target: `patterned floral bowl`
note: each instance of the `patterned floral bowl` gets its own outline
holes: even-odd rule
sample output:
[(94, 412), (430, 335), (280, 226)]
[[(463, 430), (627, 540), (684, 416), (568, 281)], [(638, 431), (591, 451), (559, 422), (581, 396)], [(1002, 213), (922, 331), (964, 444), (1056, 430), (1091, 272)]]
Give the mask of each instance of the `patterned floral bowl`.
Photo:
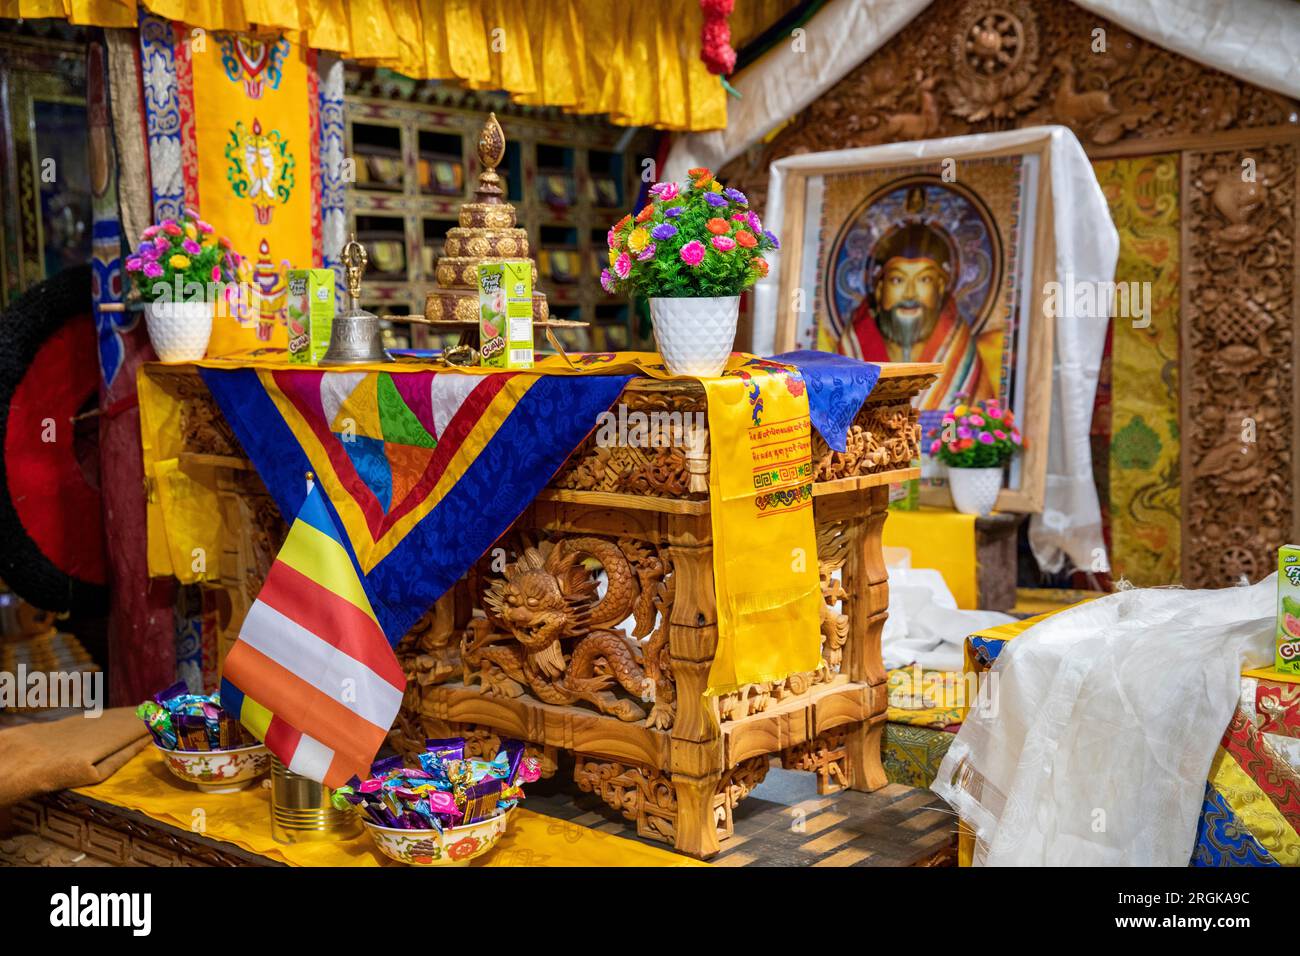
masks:
[(263, 744), (228, 750), (208, 751), (189, 751), (167, 750), (156, 745), (170, 773), (180, 779), (197, 786), (201, 791), (209, 793), (232, 793), (244, 789), (250, 782), (270, 768), (272, 755)]
[(446, 829), (440, 833), (432, 829), (409, 829), (381, 827), (367, 820), (362, 821), (380, 851), (393, 860), (416, 866), (463, 866), (492, 849), (506, 832), (509, 816), (513, 812), (512, 808), (497, 816), (472, 824)]

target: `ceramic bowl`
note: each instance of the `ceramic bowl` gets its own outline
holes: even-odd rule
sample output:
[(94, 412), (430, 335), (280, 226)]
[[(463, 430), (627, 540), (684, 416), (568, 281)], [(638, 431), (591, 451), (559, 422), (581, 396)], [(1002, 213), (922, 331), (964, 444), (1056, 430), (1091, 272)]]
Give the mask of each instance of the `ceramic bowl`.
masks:
[(492, 849), (505, 833), (512, 809), (494, 817), (472, 824), (446, 829), (441, 832), (431, 829), (408, 829), (383, 827), (366, 820), (362, 821), (380, 851), (393, 860), (415, 866), (463, 866)]
[(173, 775), (207, 793), (233, 793), (242, 789), (271, 767), (271, 754), (263, 743), (230, 750), (206, 751), (188, 751), (168, 750), (155, 745), (162, 755), (164, 763)]

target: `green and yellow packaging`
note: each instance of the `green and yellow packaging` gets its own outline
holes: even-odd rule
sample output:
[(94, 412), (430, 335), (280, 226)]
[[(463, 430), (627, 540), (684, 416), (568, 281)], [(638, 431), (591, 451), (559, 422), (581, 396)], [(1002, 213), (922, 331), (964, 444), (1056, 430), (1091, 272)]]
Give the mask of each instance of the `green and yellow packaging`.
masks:
[(296, 269), (289, 272), (286, 305), (289, 359), (292, 364), (317, 364), (328, 350), (335, 312), (335, 272), (330, 269)]
[(1280, 672), (1300, 675), (1300, 545), (1289, 544), (1279, 548), (1278, 561), (1278, 600), (1275, 669)]
[(508, 369), (526, 369), (534, 367), (532, 266), (529, 260), (510, 260), (478, 264), (480, 314), (480, 364), (485, 367)]

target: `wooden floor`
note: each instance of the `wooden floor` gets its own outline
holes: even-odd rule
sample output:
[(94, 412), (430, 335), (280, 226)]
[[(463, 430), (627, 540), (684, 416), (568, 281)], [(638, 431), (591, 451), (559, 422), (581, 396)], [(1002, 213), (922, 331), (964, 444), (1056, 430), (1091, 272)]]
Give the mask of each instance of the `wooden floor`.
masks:
[[(759, 787), (735, 811), (735, 835), (722, 843), (722, 851), (710, 862), (723, 866), (874, 866), (879, 867), (955, 865), (956, 818), (941, 799), (932, 792), (894, 784), (870, 794), (848, 791), (826, 796), (817, 795), (814, 774), (772, 768)], [(598, 798), (565, 784), (563, 770), (554, 779), (530, 785), (525, 804), (529, 809), (631, 839), (639, 839), (632, 824)], [(657, 841), (641, 840), (650, 845), (665, 846)]]

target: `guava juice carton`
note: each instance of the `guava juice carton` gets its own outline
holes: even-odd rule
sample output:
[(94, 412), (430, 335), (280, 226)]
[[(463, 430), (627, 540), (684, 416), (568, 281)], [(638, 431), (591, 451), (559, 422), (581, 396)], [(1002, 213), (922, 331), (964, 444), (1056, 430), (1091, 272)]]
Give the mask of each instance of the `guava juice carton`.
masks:
[(317, 364), (328, 350), (335, 311), (335, 272), (330, 269), (295, 269), (289, 271), (286, 304), (286, 318), (288, 333), (289, 361), (295, 364)]
[(1278, 591), (1277, 636), (1275, 668), (1279, 672), (1300, 675), (1300, 545), (1287, 544), (1279, 549), (1278, 566)]
[(487, 367), (510, 369), (527, 369), (533, 367), (533, 310), (532, 265), (528, 260), (509, 260), (478, 264), (478, 275), (480, 311), (480, 365)]

